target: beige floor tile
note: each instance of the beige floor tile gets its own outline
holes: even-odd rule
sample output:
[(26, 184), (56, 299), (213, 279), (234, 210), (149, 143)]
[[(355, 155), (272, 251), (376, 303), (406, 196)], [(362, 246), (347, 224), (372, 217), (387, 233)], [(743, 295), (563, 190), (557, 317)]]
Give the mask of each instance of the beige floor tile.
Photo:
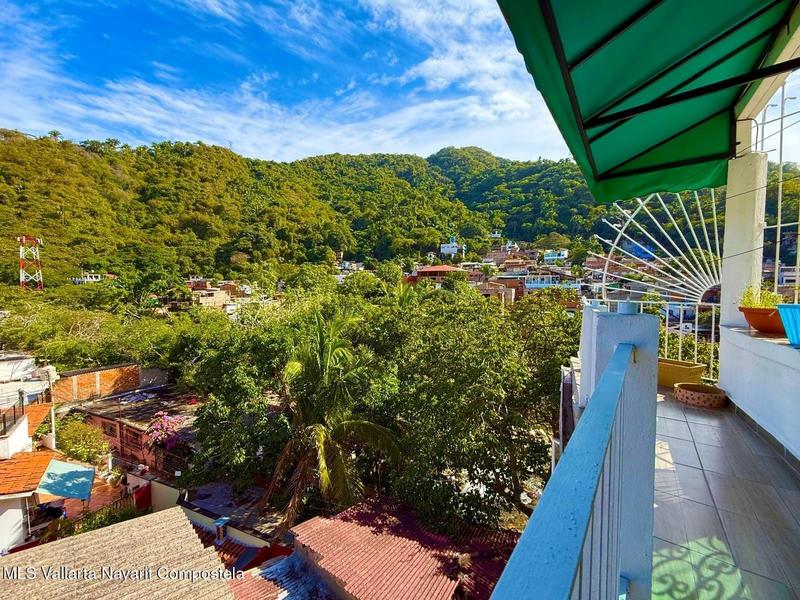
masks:
[(787, 583), (780, 559), (765, 532), (764, 527), (755, 517), (740, 514), (720, 509), (720, 513), (735, 562), (741, 568), (783, 583)]
[(666, 463), (677, 463), (696, 468), (701, 468), (701, 463), (696, 450), (694, 443), (687, 440), (658, 435), (656, 437), (656, 456), (661, 459)]
[(678, 420), (662, 417), (657, 417), (657, 433), (661, 435), (678, 438), (689, 441), (693, 441), (692, 435), (686, 422)]

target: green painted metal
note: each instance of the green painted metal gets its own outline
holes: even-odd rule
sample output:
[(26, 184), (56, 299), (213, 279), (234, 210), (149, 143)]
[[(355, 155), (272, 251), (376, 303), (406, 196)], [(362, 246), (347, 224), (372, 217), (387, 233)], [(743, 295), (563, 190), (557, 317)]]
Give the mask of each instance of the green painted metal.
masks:
[(597, 201), (608, 202), (658, 191), (681, 191), (725, 184), (727, 160), (735, 154), (735, 121), (754, 84), (746, 83), (704, 94), (609, 123), (589, 125), (598, 119), (736, 77), (774, 63), (782, 46), (787, 41), (786, 26), (798, 0), (706, 0), (699, 2), (640, 0), (498, 0), (522, 56)]

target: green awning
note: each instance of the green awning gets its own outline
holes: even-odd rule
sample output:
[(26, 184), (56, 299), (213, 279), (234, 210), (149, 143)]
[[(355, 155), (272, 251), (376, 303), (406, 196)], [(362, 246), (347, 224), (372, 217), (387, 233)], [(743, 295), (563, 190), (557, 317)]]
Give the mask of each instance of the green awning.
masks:
[[(518, 47), (565, 140), (597, 201), (607, 202), (655, 191), (678, 191), (725, 184), (727, 160), (735, 154), (735, 126), (738, 105), (748, 93), (756, 76), (774, 75), (763, 70), (774, 63), (797, 0), (537, 0), (498, 0)], [(674, 103), (676, 95), (685, 99)]]

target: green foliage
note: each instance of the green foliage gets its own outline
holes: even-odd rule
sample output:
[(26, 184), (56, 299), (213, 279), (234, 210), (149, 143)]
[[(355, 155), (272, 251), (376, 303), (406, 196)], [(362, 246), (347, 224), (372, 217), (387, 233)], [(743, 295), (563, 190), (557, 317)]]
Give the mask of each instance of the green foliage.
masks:
[(529, 294), (513, 305), (512, 318), (515, 336), (521, 344), (521, 355), (529, 371), (528, 389), (532, 395), (531, 406), (533, 412), (532, 416), (540, 426), (551, 427), (553, 432), (558, 430), (558, 412), (560, 393), (560, 367), (568, 363), (569, 357), (577, 355), (581, 326), (580, 312), (573, 315), (567, 312), (565, 306), (567, 302), (577, 303), (578, 298), (574, 291), (557, 288), (548, 288)]
[(97, 464), (108, 454), (110, 449), (101, 429), (85, 423), (80, 419), (71, 419), (59, 424), (56, 429), (56, 444), (60, 451), (69, 457), (90, 464)]
[(753, 286), (749, 286), (743, 291), (739, 305), (746, 308), (774, 308), (779, 304), (785, 301), (783, 296), (769, 289), (763, 289)]
[(453, 184), (421, 157), (401, 155), (323, 156), (287, 164), (243, 158), (224, 148), (199, 143), (163, 142), (135, 149), (112, 140), (74, 143), (50, 137), (31, 139), (15, 131), (0, 130), (0, 220), (11, 234), (0, 240), (0, 274), (7, 284), (16, 281), (15, 236), (23, 233), (44, 238), (43, 265), (47, 287), (64, 284), (85, 269), (115, 272), (126, 299), (139, 301), (151, 294), (163, 295), (191, 274), (245, 279), (270, 289), (280, 264), (309, 262), (331, 265), (338, 250), (353, 258), (411, 256), (433, 250), (451, 233), (459, 233), (474, 247), (480, 246), (488, 229), (488, 220), (453, 197)]
[(287, 499), (280, 531), (288, 530), (302, 510), (304, 501), (312, 489), (316, 488), (322, 497), (339, 508), (348, 507), (361, 498), (363, 485), (352, 456), (360, 447), (369, 446), (396, 461), (399, 455), (396, 438), (390, 430), (353, 414), (355, 398), (368, 392), (374, 367), (368, 355), (356, 353), (343, 333), (357, 321), (352, 318), (335, 317), (326, 321), (320, 314), (315, 314), (313, 331), (296, 348), (285, 368), (284, 406), (291, 419), (291, 436), (279, 453), (270, 485), (262, 501), (262, 507), (279, 489)]
[(75, 535), (102, 528), (147, 514), (149, 510), (140, 510), (134, 505), (120, 507), (112, 505), (87, 514), (81, 518), (62, 521), (54, 521), (46, 536), (49, 541)]

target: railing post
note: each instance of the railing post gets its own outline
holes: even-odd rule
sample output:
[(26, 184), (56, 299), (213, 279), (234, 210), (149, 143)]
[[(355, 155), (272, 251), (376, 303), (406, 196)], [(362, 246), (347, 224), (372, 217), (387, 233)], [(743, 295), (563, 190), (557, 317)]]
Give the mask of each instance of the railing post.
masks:
[(581, 397), (591, 395), (618, 344), (629, 343), (635, 346), (634, 359), (626, 374), (621, 407), (621, 507), (622, 523), (619, 531), (620, 563), (621, 575), (630, 581), (628, 598), (634, 600), (649, 600), (651, 587), (656, 413), (658, 342), (659, 319), (655, 315), (610, 313), (585, 307), (581, 344), (581, 358), (590, 357), (591, 364), (581, 365), (582, 375), (581, 387), (588, 386), (588, 390), (581, 389)]

